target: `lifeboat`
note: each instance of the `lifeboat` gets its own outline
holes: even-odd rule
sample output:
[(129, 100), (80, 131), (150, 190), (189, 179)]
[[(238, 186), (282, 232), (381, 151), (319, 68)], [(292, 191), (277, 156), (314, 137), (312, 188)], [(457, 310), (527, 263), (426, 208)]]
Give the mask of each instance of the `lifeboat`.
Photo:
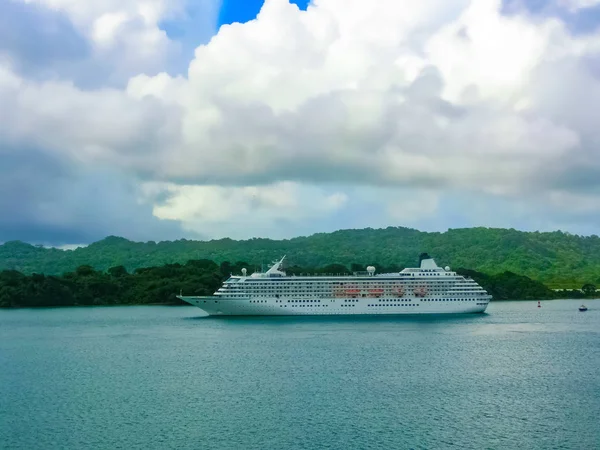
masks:
[(369, 290), (369, 294), (374, 297), (380, 297), (382, 294), (383, 296), (384, 290), (382, 289), (379, 288), (375, 289), (371, 289)]
[(397, 295), (395, 296), (402, 297), (404, 294), (404, 289), (401, 287), (397, 287), (399, 288), (392, 289), (392, 294)]
[(358, 289), (346, 289), (345, 294), (346, 292), (346, 295), (354, 297), (357, 296), (360, 292), (360, 290)]
[(414, 294), (419, 297), (425, 297), (427, 293), (427, 289), (424, 287), (418, 287), (413, 290)]

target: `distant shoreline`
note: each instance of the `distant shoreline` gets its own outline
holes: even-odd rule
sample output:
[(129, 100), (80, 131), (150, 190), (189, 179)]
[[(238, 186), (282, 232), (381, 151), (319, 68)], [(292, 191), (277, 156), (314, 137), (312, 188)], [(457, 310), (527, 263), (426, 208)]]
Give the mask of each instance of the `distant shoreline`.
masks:
[(186, 303), (148, 303), (144, 304), (136, 303), (131, 303), (129, 304), (110, 304), (88, 305), (68, 305), (46, 306), (0, 306), (0, 311), (5, 310), (30, 309), (54, 309), (77, 308), (95, 308), (108, 307), (113, 308), (120, 307), (143, 306), (161, 306), (178, 307), (193, 306)]

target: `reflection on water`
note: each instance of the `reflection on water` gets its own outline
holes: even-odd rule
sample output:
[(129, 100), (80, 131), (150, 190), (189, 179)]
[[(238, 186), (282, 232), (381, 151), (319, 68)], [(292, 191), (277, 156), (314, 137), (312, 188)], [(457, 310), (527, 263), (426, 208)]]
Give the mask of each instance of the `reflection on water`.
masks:
[(407, 314), (397, 315), (354, 315), (290, 316), (216, 316), (200, 315), (187, 318), (189, 320), (212, 320), (236, 323), (280, 324), (297, 323), (305, 324), (314, 323), (420, 323), (438, 323), (446, 321), (452, 322), (463, 321), (472, 321), (487, 316), (487, 312), (480, 314), (419, 314), (411, 315)]

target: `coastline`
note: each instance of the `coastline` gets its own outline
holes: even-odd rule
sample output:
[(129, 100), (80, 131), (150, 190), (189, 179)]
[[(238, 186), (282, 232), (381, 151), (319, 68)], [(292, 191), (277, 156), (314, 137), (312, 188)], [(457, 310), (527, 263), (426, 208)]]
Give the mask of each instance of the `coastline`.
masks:
[(106, 307), (115, 308), (121, 307), (144, 306), (165, 306), (172, 307), (193, 306), (184, 302), (180, 303), (171, 303), (165, 302), (163, 303), (134, 303), (112, 304), (83, 305), (67, 305), (45, 306), (0, 306), (0, 311), (6, 310), (29, 309), (55, 309), (78, 308), (108, 308)]

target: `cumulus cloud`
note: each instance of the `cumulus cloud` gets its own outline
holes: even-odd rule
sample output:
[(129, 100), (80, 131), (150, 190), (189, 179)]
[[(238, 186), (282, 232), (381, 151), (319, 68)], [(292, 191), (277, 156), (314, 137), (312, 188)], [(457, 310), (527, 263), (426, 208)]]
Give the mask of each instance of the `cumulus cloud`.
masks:
[(380, 2), (365, 15), (363, 2), (319, 0), (304, 13), (284, 0), (268, 0), (256, 21), (223, 27), (208, 45), (198, 48), (187, 80), (141, 77), (130, 80), (128, 94), (140, 98), (153, 97), (182, 107), (182, 138), (168, 163), (157, 168), (157, 176), (200, 183), (266, 183), (291, 179), (309, 182), (334, 181), (489, 190), (496, 192), (548, 187), (540, 172), (559, 166), (575, 154), (586, 158), (583, 141), (596, 141), (595, 130), (583, 127), (550, 102), (566, 103), (572, 111), (575, 102), (554, 88), (567, 77), (585, 77), (585, 83), (577, 85), (587, 93), (583, 106), (588, 115), (598, 100), (597, 78), (587, 72), (581, 61), (595, 58), (599, 42), (597, 36), (574, 38), (556, 18), (532, 21), (524, 15), (503, 15), (500, 1), (446, 2), (440, 10), (436, 1), (413, 3)]
[(172, 21), (185, 23), (189, 17), (189, 6), (193, 3), (197, 44), (207, 40), (215, 30), (215, 24), (220, 0), (95, 0), (82, 1), (62, 0), (9, 0), (0, 4), (0, 54), (29, 77), (51, 77), (66, 78), (85, 88), (107, 85), (122, 87), (130, 77), (143, 73), (155, 75), (163, 71), (177, 72), (182, 69), (181, 58), (185, 53), (187, 43), (171, 39), (163, 25)]
[(211, 236), (225, 236), (236, 238), (267, 235), (278, 238), (289, 237), (291, 232), (301, 233), (306, 221), (315, 220), (321, 221), (326, 220), (346, 206), (348, 199), (344, 193), (329, 189), (289, 182), (283, 182), (266, 185), (241, 187), (178, 185), (173, 184), (147, 183), (142, 187), (142, 197), (145, 203), (154, 204), (154, 215), (162, 219), (180, 221), (185, 229), (192, 231), (198, 231)]
[(172, 44), (164, 32), (158, 26), (159, 20), (169, 14), (173, 14), (181, 10), (182, 2), (178, 0), (165, 1), (161, 0), (96, 0), (83, 2), (68, 0), (33, 0), (33, 3), (64, 13), (78, 30), (89, 39), (94, 51), (105, 63), (117, 66), (122, 75), (130, 75), (138, 71), (155, 70), (161, 67)]
[(77, 160), (88, 166), (101, 163), (111, 166), (126, 167), (131, 164), (138, 171), (144, 171), (144, 166), (151, 161), (151, 168), (161, 159), (161, 153), (172, 142), (176, 140), (179, 133), (177, 111), (152, 99), (134, 100), (117, 90), (109, 88), (92, 91), (81, 91), (68, 82), (52, 81), (37, 83), (21, 79), (14, 74), (0, 67), (0, 132), (5, 140), (13, 143), (14, 151), (20, 151), (17, 143), (25, 147), (43, 148), (71, 161)]
[[(314, 0), (305, 12), (283, 0), (267, 0), (256, 20), (223, 26), (209, 42), (198, 47), (185, 75), (168, 74), (169, 56), (175, 44), (159, 26), (164, 19), (185, 14), (185, 3), (161, 0), (88, 2), (64, 0), (33, 0), (68, 17), (75, 33), (84, 37), (97, 62), (115, 67), (113, 79), (128, 80), (123, 89), (114, 83), (89, 89), (65, 79), (33, 80), (8, 63), (0, 67), (0, 139), (11, 142), (11, 148), (39, 148), (79, 167), (126, 173), (139, 187), (138, 197), (160, 219), (180, 221), (186, 229), (213, 235), (247, 236), (313, 228), (316, 223), (329, 228), (345, 227), (349, 215), (378, 206), (371, 223), (427, 224), (432, 227), (454, 226), (453, 218), (440, 218), (448, 201), (460, 197), (486, 204), (524, 204), (553, 224), (568, 216), (587, 224), (597, 215), (600, 136), (596, 123), (600, 101), (600, 34), (574, 32), (559, 15), (535, 15), (515, 2), (509, 14), (501, 0), (426, 0), (419, 2), (383, 0), (370, 4), (357, 0)], [(476, 225), (497, 225), (499, 219), (481, 207), (483, 220)], [(594, 5), (589, 2), (569, 2), (570, 9), (586, 9)], [(240, 216), (246, 227), (238, 233)]]

